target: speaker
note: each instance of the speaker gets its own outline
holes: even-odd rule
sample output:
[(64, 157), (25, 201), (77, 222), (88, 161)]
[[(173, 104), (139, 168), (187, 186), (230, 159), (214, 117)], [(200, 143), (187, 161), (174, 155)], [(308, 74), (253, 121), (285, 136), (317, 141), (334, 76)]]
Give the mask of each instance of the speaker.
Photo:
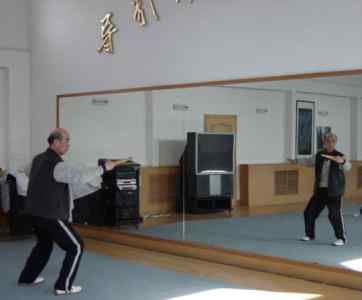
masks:
[[(142, 218), (140, 217), (139, 206), (139, 175), (140, 165), (136, 163), (127, 163), (116, 166), (111, 172), (106, 172), (103, 176), (103, 188), (108, 199), (108, 208), (109, 218), (113, 226), (116, 226), (129, 223), (137, 225), (142, 222)], [(100, 159), (99, 164), (104, 163), (105, 159)]]

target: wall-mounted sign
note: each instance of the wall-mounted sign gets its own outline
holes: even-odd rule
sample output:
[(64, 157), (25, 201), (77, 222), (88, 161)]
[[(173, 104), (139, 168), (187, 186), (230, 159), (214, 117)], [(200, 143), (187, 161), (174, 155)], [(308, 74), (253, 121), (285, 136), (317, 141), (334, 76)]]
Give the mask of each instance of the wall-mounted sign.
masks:
[[(143, 0), (135, 0), (133, 1), (134, 9), (133, 16), (133, 20), (142, 27), (146, 25), (147, 23), (144, 6), (144, 4)], [(148, 0), (153, 15), (156, 20), (158, 21), (161, 19), (160, 18), (153, 0)]]
[(107, 13), (100, 21), (102, 25), (101, 28), (101, 33), (102, 45), (97, 50), (98, 52), (102, 52), (113, 53), (113, 34), (118, 31), (118, 30), (112, 22), (111, 18), (112, 18), (113, 14), (111, 13)]
[[(189, 0), (190, 4), (191, 3), (195, 2), (193, 0)], [(176, 0), (176, 3), (180, 3), (180, 0)]]

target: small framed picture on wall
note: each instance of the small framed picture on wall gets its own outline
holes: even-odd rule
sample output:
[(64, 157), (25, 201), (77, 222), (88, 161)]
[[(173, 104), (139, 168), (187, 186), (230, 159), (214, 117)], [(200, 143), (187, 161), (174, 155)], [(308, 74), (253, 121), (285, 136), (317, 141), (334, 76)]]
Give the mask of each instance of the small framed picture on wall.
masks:
[(318, 151), (323, 150), (324, 146), (324, 138), (326, 134), (332, 131), (331, 128), (332, 127), (326, 126), (319, 126), (321, 127), (317, 127), (317, 149)]
[(314, 144), (315, 138), (315, 103), (311, 101), (298, 100), (296, 103), (296, 157), (306, 157), (310, 156), (314, 154), (315, 142)]

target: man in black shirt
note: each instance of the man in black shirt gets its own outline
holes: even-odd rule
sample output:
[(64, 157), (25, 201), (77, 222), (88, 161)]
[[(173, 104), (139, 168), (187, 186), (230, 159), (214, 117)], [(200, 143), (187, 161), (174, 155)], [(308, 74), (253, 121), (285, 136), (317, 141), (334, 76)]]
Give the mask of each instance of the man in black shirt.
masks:
[(351, 164), (342, 153), (336, 150), (337, 136), (333, 133), (327, 133), (324, 139), (324, 149), (311, 158), (306, 160), (297, 160), (298, 163), (315, 167), (315, 180), (314, 193), (304, 212), (305, 226), (305, 236), (300, 239), (303, 241), (315, 240), (315, 221), (326, 206), (328, 207), (329, 213), (328, 217), (334, 230), (337, 240), (332, 244), (335, 246), (343, 246), (346, 241), (342, 212), (342, 199), (345, 189), (345, 171), (351, 170)]
[(37, 241), (18, 280), (19, 284), (36, 284), (41, 283), (45, 279), (39, 276), (46, 265), (52, 252), (54, 241), (66, 253), (60, 273), (54, 287), (54, 293), (57, 295), (72, 294), (82, 291), (82, 287), (72, 285), (75, 278), (83, 252), (83, 242), (80, 236), (72, 227), (70, 223), (72, 206), (69, 189), (69, 185), (86, 184), (98, 179), (100, 182), (100, 177), (105, 171), (113, 169), (118, 163), (107, 161), (103, 167), (92, 167), (84, 169), (80, 169), (70, 165), (63, 161), (62, 157), (69, 149), (70, 136), (67, 130), (58, 128), (51, 133), (48, 138), (49, 147), (46, 151), (36, 156), (33, 160), (30, 174), (27, 198), (25, 206), (25, 212), (32, 216), (33, 226)]

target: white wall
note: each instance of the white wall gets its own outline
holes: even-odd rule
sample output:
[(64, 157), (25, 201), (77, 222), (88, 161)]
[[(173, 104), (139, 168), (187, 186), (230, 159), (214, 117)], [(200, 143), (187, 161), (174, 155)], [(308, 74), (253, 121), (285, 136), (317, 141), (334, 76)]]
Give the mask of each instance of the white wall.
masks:
[[(65, 98), (60, 103), (60, 126), (65, 127), (71, 132), (71, 148), (67, 155), (67, 160), (77, 163), (81, 162), (87, 165), (96, 165), (99, 158), (127, 158), (131, 156), (135, 161), (140, 162), (144, 165), (146, 162), (146, 111), (145, 96), (143, 92), (138, 93), (71, 98)], [(101, 100), (107, 100), (109, 104), (103, 105), (96, 105), (92, 104), (92, 99)]]
[[(29, 161), (30, 157), (30, 138), (31, 140), (30, 120), (30, 56), (28, 52), (24, 51), (0, 50), (0, 65), (8, 70), (8, 110), (6, 111), (8, 123), (8, 139), (7, 143), (8, 159), (8, 167), (12, 168)], [(35, 118), (41, 119), (41, 115), (40, 114), (33, 116)]]
[[(9, 105), (8, 143), (10, 161), (25, 160), (29, 155), (30, 135), (32, 154), (42, 150), (46, 144), (45, 139), (50, 130), (55, 124), (55, 94), (66, 92), (118, 88), (134, 86), (237, 78), (253, 76), (355, 68), (361, 68), (359, 29), (362, 24), (360, 13), (362, 6), (361, 1), (316, 1), (312, 3), (296, 1), (274, 1), (272, 6), (269, 1), (229, 1), (227, 5), (219, 1), (202, 2), (197, 0), (191, 7), (186, 1), (178, 6), (173, 1), (158, 3), (162, 20), (159, 24), (149, 18), (150, 26), (142, 30), (130, 21), (133, 6), (126, 2), (107, 0), (101, 2), (93, 0), (70, 1), (38, 0), (0, 1), (0, 68), (8, 69)], [(106, 11), (112, 11), (119, 31), (115, 38), (115, 56), (98, 55), (95, 50), (99, 44), (99, 19)], [(29, 77), (30, 47), (32, 51), (32, 107), (29, 101), (30, 88)], [(356, 156), (362, 158), (362, 140), (358, 139)], [(152, 148), (145, 161), (154, 161), (156, 155)], [(336, 118), (342, 128), (341, 133), (346, 132), (346, 125)], [(334, 86), (332, 95), (341, 87)], [(321, 13), (328, 5), (328, 14)], [(214, 22), (224, 16), (223, 22)], [(348, 149), (347, 140), (342, 148)], [(148, 124), (154, 119), (151, 114)], [(150, 126), (145, 126), (151, 135)], [(259, 9), (264, 5), (269, 9)], [(355, 134), (361, 135), (362, 129)], [(30, 112), (32, 121), (30, 126)]]
[[(28, 161), (30, 156), (30, 136), (31, 132), (30, 119), (30, 58), (28, 34), (29, 26), (29, 0), (2, 0), (0, 3), (0, 69), (6, 70), (6, 74), (2, 70), (0, 77), (0, 89), (1, 115), (5, 117), (1, 122), (1, 132), (2, 137), (1, 142), (2, 155), (3, 163), (10, 168)], [(6, 140), (3, 139), (6, 135)], [(5, 101), (7, 106), (5, 107)]]
[[(286, 93), (275, 91), (268, 91), (248, 90), (237, 88), (213, 87), (153, 92), (154, 114), (154, 149), (153, 165), (176, 165), (181, 153), (183, 142), (186, 137), (186, 132), (191, 131), (202, 132), (204, 128), (204, 114), (227, 114), (236, 115), (238, 119), (237, 146), (237, 163), (269, 163), (285, 161), (286, 154), (285, 150), (286, 138), (284, 129), (286, 125)], [(189, 111), (175, 111), (171, 108), (173, 104), (183, 104), (189, 107)], [(260, 115), (256, 114), (256, 108), (267, 108), (270, 112)], [(265, 152), (265, 144), (269, 146)]]
[[(31, 21), (32, 77), (33, 88), (32, 97), (32, 153), (38, 152), (45, 147), (44, 139), (55, 123), (55, 95), (68, 92), (109, 89), (136, 86), (236, 78), (256, 76), (360, 68), (362, 64), (360, 30), (362, 26), (361, 10), (362, 2), (354, 0), (276, 1), (260, 0), (196, 1), (190, 6), (186, 0), (179, 5), (172, 1), (157, 1), (162, 22), (156, 23), (147, 11), (150, 25), (143, 30), (131, 22), (132, 6), (129, 1), (109, 0), (100, 1), (92, 0), (33, 0)], [(96, 54), (96, 49), (99, 45), (99, 19), (108, 11), (114, 11), (114, 22), (120, 30), (115, 37), (115, 52), (113, 56)], [(35, 118), (38, 112), (43, 118)]]
[(357, 159), (359, 151), (359, 142), (360, 138), (358, 134), (362, 131), (358, 128), (360, 123), (359, 118), (359, 98), (355, 97), (351, 99), (351, 112), (350, 116), (351, 120), (351, 130), (350, 134), (351, 140), (351, 156), (354, 160)]
[[(353, 99), (360, 99), (362, 92), (361, 88), (346, 86), (315, 80), (300, 80), (282, 81), (254, 83), (244, 85), (250, 87), (267, 90), (273, 90), (286, 91), (290, 99), (287, 103), (288, 118), (286, 132), (287, 130), (287, 149), (288, 157), (294, 158), (295, 152), (295, 118), (296, 100), (308, 100), (316, 103), (316, 126), (330, 126), (339, 137), (338, 148), (352, 159), (357, 159), (357, 147), (359, 138), (362, 134), (361, 122), (359, 122), (360, 118), (357, 114), (359, 108)], [(327, 112), (329, 116), (323, 116), (318, 114), (319, 111)]]
[[(144, 165), (162, 166), (177, 165), (185, 144), (186, 134), (189, 131), (203, 132), (204, 128), (204, 114), (229, 114), (236, 115), (238, 119), (237, 146), (237, 163), (276, 163), (285, 161), (286, 157), (285, 149), (286, 139), (285, 129), (286, 123), (286, 93), (275, 91), (269, 91), (247, 90), (238, 88), (208, 87), (188, 89), (112, 95), (102, 95), (91, 97), (85, 97), (63, 98), (60, 103), (60, 125), (69, 129), (71, 133), (71, 150), (67, 158), (73, 161), (78, 161), (88, 164), (93, 164), (101, 157), (125, 157), (132, 156), (134, 160)], [(108, 104), (104, 106), (96, 106), (91, 104), (92, 98), (109, 100)], [(190, 108), (186, 111), (173, 111), (173, 104), (184, 104)], [(256, 115), (256, 108), (266, 108), (270, 111), (264, 115)], [(265, 151), (265, 143), (268, 143), (268, 151)]]
[(358, 150), (356, 159), (358, 160), (362, 160), (362, 99), (359, 99), (359, 103), (358, 108), (359, 106), (358, 123), (358, 129), (359, 127), (358, 136)]
[[(339, 137), (338, 149), (352, 159), (356, 159), (359, 141), (358, 136), (357, 112), (360, 108), (357, 101), (352, 100), (349, 96), (341, 96), (341, 94), (351, 95), (354, 91), (347, 90), (339, 91), (339, 95), (325, 95), (331, 89), (320, 82), (318, 91), (316, 84), (309, 89), (307, 84), (299, 86), (299, 91), (295, 92), (296, 85), (273, 82), (274, 87), (260, 84), (256, 87), (245, 86), (225, 87), (206, 87), (111, 95), (101, 95), (90, 97), (63, 98), (60, 109), (60, 125), (69, 128), (72, 134), (72, 147), (69, 158), (91, 164), (96, 162), (98, 157), (132, 157), (143, 165), (154, 166), (177, 165), (185, 144), (186, 134), (189, 131), (203, 132), (204, 128), (204, 114), (229, 114), (237, 116), (238, 122), (236, 158), (238, 164), (255, 163), (281, 163), (293, 157), (291, 147), (295, 139), (295, 100), (308, 100), (316, 103), (316, 126), (330, 126)], [(109, 104), (105, 107), (90, 105), (91, 98), (108, 100)], [(186, 105), (189, 109), (185, 111), (174, 110), (173, 104)], [(269, 110), (266, 114), (256, 114), (258, 108)], [(327, 116), (318, 115), (319, 111), (328, 112)]]
[(8, 73), (6, 68), (0, 68), (0, 168), (7, 169), (8, 161), (8, 107), (9, 103), (8, 102), (8, 93), (9, 95), (8, 86)]
[[(296, 96), (298, 100), (303, 100), (312, 101), (316, 103), (316, 127), (323, 126), (330, 126), (332, 130), (338, 137), (338, 142), (337, 149), (345, 154), (349, 157), (351, 157), (351, 119), (350, 121), (351, 113), (351, 99), (333, 96), (329, 96), (314, 94), (297, 93)], [(323, 112), (321, 111), (329, 113), (327, 116), (319, 115), (318, 112)]]
[(355, 138), (356, 140), (356, 155), (355, 159), (358, 160), (362, 160), (362, 98), (360, 98), (356, 100), (356, 113), (357, 111), (356, 118), (356, 129), (357, 127), (356, 134)]
[[(351, 137), (352, 127), (357, 130), (359, 124), (351, 123), (352, 101), (349, 97), (321, 94), (330, 88), (319, 84), (319, 94), (315, 88), (309, 90), (307, 85), (303, 86), (304, 92), (293, 92), (293, 85), (290, 85), (288, 90), (285, 85), (283, 90), (277, 88), (278, 83), (274, 83), (274, 90), (266, 88), (262, 89), (262, 84), (259, 85), (259, 89), (246, 87), (222, 88), (210, 87), (182, 90), (153, 92), (153, 115), (154, 119), (153, 144), (153, 165), (172, 165), (176, 163), (181, 153), (184, 139), (187, 131), (203, 131), (204, 114), (234, 114), (238, 117), (237, 163), (278, 163), (285, 162), (287, 158), (292, 158), (290, 147), (294, 140), (291, 135), (295, 135), (295, 117), (290, 116), (296, 108), (295, 100), (308, 100), (316, 103), (316, 126), (330, 126), (335, 133), (339, 136), (338, 149), (352, 159), (352, 138), (356, 139), (357, 133)], [(175, 111), (171, 108), (174, 103), (188, 105), (189, 111)], [(268, 108), (268, 114), (256, 114), (256, 108)], [(319, 111), (328, 112), (327, 116), (318, 115)], [(268, 151), (264, 151), (267, 144)]]
[(0, 0), (0, 49), (7, 49), (18, 50), (29, 49), (28, 32), (29, 26), (29, 0)]

